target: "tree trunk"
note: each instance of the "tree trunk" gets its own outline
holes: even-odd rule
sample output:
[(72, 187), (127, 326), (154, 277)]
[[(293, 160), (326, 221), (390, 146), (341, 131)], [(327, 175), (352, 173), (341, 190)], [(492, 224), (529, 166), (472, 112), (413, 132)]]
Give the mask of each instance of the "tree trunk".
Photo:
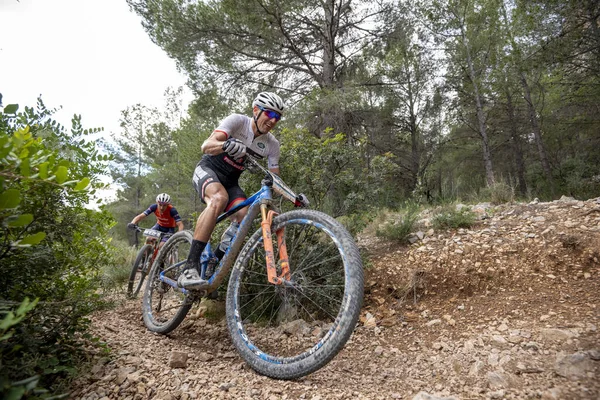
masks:
[(486, 129), (486, 124), (483, 106), (476, 77), (475, 69), (473, 65), (473, 61), (470, 52), (469, 44), (468, 44), (464, 30), (464, 27), (461, 27), (463, 44), (465, 48), (468, 67), (468, 76), (473, 86), (473, 94), (475, 102), (479, 133), (482, 140), (482, 146), (483, 158), (486, 176), (486, 181), (488, 186), (492, 186), (495, 182), (488, 136)]
[[(325, 17), (324, 21), (322, 41), (323, 52), (322, 69), (322, 73), (318, 78), (318, 84), (323, 89), (335, 91), (335, 42), (337, 27), (339, 24), (339, 16), (335, 8), (336, 7), (335, 0), (330, 0), (323, 3), (323, 8)], [(336, 106), (327, 101), (321, 109), (319, 119), (318, 129), (314, 134), (321, 139), (327, 128), (334, 128), (333, 134), (337, 133), (338, 129), (336, 115), (340, 113), (333, 112), (331, 108)]]
[(551, 191), (552, 196), (554, 196), (554, 185), (551, 168), (545, 150), (536, 111), (531, 98), (531, 91), (524, 73), (522, 71), (520, 75), (524, 97), (527, 103), (530, 121), (542, 166)]
[(512, 101), (512, 95), (508, 87), (505, 91), (507, 102), (507, 112), (508, 114), (510, 127), (512, 148), (514, 152), (519, 192), (522, 196), (525, 196), (527, 192), (527, 187), (525, 177), (525, 166), (524, 162), (522, 140), (518, 133), (517, 124), (515, 113), (514, 105)]
[(411, 183), (410, 192), (414, 191), (417, 187), (421, 164), (421, 146), (420, 144), (421, 140), (417, 124), (417, 117), (415, 114), (415, 103), (413, 95), (412, 86), (409, 79), (408, 86), (409, 118), (409, 127), (411, 135), (411, 164), (410, 168), (411, 172)]

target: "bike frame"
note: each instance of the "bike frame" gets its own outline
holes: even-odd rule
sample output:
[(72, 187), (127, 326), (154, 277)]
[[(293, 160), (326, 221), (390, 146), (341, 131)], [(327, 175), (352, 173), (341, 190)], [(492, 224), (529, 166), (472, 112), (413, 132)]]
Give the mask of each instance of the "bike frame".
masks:
[(261, 214), (261, 225), (263, 236), (263, 244), (265, 249), (267, 265), (268, 281), (273, 284), (283, 285), (290, 281), (289, 265), (283, 228), (276, 232), (278, 242), (279, 256), (282, 274), (278, 275), (274, 256), (271, 228), (273, 218), (277, 213), (270, 208), (273, 202), (273, 181), (267, 178), (263, 180), (261, 189), (247, 199), (221, 215), (217, 219), (217, 224), (243, 208), (249, 206), (248, 212), (241, 222), (229, 248), (217, 266), (215, 271), (208, 281), (207, 285), (192, 291), (178, 286), (176, 281), (167, 277), (165, 273), (169, 270), (183, 265), (186, 261), (182, 261), (173, 265), (160, 273), (159, 279), (185, 295), (202, 291), (209, 293), (217, 289), (229, 272), (241, 249), (243, 243), (251, 227), (253, 221)]
[(152, 247), (152, 251), (151, 264), (153, 263), (157, 256), (160, 249), (160, 244), (163, 238), (167, 235), (172, 236), (173, 233), (161, 232), (162, 234), (160, 238), (153, 237), (149, 236), (145, 236), (148, 238), (146, 244), (150, 244)]

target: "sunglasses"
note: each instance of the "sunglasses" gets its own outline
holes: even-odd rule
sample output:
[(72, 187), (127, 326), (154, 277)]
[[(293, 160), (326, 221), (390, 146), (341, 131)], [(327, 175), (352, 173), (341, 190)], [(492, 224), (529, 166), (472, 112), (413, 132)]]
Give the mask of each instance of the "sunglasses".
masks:
[(162, 206), (167, 205), (170, 203), (164, 202), (158, 202), (158, 205)]
[(281, 114), (278, 113), (272, 110), (266, 109), (260, 106), (256, 106), (265, 113), (269, 119), (271, 119), (275, 118), (276, 121), (279, 121), (281, 118)]

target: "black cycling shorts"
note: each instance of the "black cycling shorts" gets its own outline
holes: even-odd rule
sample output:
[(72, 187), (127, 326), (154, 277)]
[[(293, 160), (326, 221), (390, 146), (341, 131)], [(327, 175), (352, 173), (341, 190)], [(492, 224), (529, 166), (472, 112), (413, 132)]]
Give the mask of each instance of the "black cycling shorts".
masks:
[(238, 177), (230, 178), (222, 174), (220, 174), (202, 161), (196, 166), (193, 177), (193, 185), (202, 202), (206, 204), (204, 199), (205, 195), (205, 190), (208, 185), (215, 182), (223, 185), (226, 190), (229, 197), (225, 211), (227, 211), (235, 201), (241, 200), (245, 200), (247, 197), (245, 193), (238, 184)]

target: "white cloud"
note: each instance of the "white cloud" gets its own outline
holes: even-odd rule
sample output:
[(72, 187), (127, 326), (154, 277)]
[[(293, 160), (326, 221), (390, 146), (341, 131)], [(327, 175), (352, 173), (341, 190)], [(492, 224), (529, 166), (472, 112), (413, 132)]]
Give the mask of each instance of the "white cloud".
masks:
[(36, 98), (41, 94), (46, 106), (64, 108), (55, 115), (59, 122), (69, 127), (72, 114), (81, 114), (84, 128), (103, 127), (107, 133), (117, 132), (121, 109), (137, 103), (160, 107), (164, 104), (164, 92), (167, 87), (184, 85), (185, 77), (177, 71), (175, 62), (153, 43), (141, 25), (141, 19), (131, 11), (124, 0), (0, 0), (0, 91), (3, 95), (3, 104), (18, 103), (21, 107), (35, 105)]

